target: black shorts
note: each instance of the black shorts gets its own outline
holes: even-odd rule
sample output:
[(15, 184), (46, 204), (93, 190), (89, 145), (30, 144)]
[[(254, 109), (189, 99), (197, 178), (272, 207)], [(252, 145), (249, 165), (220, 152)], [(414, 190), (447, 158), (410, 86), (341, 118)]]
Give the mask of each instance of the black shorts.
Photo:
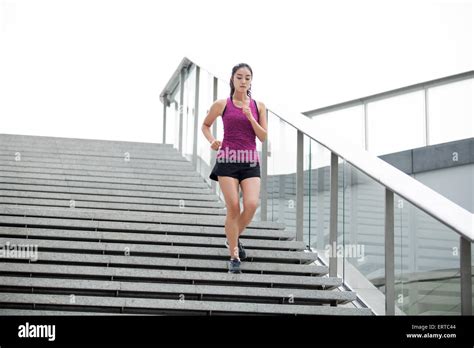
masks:
[(258, 162), (249, 163), (239, 162), (232, 163), (230, 162), (217, 162), (217, 160), (215, 165), (209, 176), (209, 178), (213, 180), (218, 181), (218, 176), (227, 176), (235, 178), (239, 180), (239, 184), (243, 180), (247, 178), (254, 177), (260, 177), (260, 166)]

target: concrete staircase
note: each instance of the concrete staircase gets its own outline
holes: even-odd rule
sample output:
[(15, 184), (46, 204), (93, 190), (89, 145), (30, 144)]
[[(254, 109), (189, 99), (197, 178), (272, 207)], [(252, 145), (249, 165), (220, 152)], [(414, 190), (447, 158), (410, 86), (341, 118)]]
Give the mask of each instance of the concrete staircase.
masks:
[[(228, 252), (224, 245), (225, 207), (189, 163), (170, 145), (10, 135), (0, 135), (0, 245), (4, 253), (0, 260), (0, 315), (64, 315), (177, 314), (181, 315), (262, 314), (371, 315), (370, 309), (356, 307), (352, 303), (356, 298), (355, 292), (339, 290), (341, 279), (327, 276), (328, 268), (315, 263), (318, 255), (306, 251), (304, 243), (293, 240), (293, 234), (285, 230), (284, 225), (271, 222), (252, 222), (242, 237), (249, 257), (242, 265), (243, 274), (227, 274)], [(30, 248), (38, 253), (20, 254)]]

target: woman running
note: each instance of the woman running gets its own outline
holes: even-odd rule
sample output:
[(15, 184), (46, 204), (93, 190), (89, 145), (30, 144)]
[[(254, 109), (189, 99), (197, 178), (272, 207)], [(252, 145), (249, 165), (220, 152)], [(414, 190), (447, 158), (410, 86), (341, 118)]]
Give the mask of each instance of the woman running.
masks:
[[(241, 273), (241, 260), (246, 259), (246, 252), (239, 238), (246, 227), (252, 220), (258, 206), (260, 190), (260, 161), (256, 147), (256, 136), (262, 143), (267, 138), (267, 131), (266, 107), (262, 102), (258, 102), (251, 98), (251, 85), (253, 74), (251, 67), (247, 64), (243, 63), (233, 66), (230, 82), (230, 97), (215, 101), (212, 105), (208, 114), (202, 123), (202, 132), (209, 142), (212, 149), (218, 151), (215, 165), (209, 177), (213, 180), (218, 181), (226, 203), (227, 213), (225, 222), (226, 244), (229, 250), (230, 258), (228, 269), (230, 273)], [(210, 128), (220, 114), (222, 117), (224, 128), (223, 142), (214, 138), (211, 133)], [(243, 212), (240, 211), (239, 184), (242, 191), (243, 201)]]

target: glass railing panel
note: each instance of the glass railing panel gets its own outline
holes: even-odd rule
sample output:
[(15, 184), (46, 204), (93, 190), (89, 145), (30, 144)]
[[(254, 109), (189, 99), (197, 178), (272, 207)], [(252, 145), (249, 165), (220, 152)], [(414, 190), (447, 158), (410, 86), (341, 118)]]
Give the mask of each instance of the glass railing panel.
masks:
[[(218, 81), (217, 95), (217, 99), (221, 99), (228, 100), (226, 99), (230, 97), (230, 87), (228, 83), (225, 83), (221, 80)], [(218, 117), (219, 122), (217, 124), (217, 139), (221, 140), (222, 142), (224, 135), (224, 130), (223, 126), (222, 117)]]
[(176, 129), (178, 124), (176, 103), (172, 101), (166, 108), (166, 119), (165, 142), (168, 144), (173, 144), (174, 147), (177, 148), (177, 139)]
[(395, 304), (400, 310), (409, 315), (412, 310), (408, 305), (411, 301), (413, 306), (417, 296), (415, 291), (417, 289), (409, 284), (408, 280), (403, 279), (413, 272), (413, 267), (415, 263), (415, 247), (416, 231), (412, 230), (414, 225), (409, 223), (413, 216), (414, 211), (407, 203), (404, 199), (395, 194), (394, 197), (394, 221), (395, 261)]
[(296, 233), (296, 150), (297, 132), (295, 128), (283, 121), (271, 111), (268, 111), (268, 157), (267, 180), (267, 187), (268, 199), (267, 214), (268, 220), (272, 221), (285, 223), (287, 231)]
[(342, 270), (338, 268), (338, 273), (343, 275), (344, 282), (350, 276), (358, 277), (363, 276), (384, 293), (385, 273), (384, 229), (385, 225), (385, 188), (380, 184), (349, 163), (345, 161), (338, 170), (343, 172), (344, 180), (342, 191), (343, 197), (339, 196), (339, 205), (343, 212), (343, 217), (341, 222), (341, 215), (338, 216), (338, 243), (343, 246), (338, 249), (339, 255), (344, 258)]
[(461, 315), (460, 269), (460, 239), (457, 233), (397, 195), (395, 197), (395, 305), (408, 315)]
[(429, 120), (428, 125), (429, 143), (430, 145), (474, 137), (474, 125), (473, 121), (474, 107), (474, 78), (466, 80), (434, 87), (428, 89), (428, 100)]
[(311, 138), (305, 135), (304, 136), (304, 159), (303, 163), (304, 179), (304, 209), (303, 236), (303, 240), (308, 247), (308, 249), (311, 245), (311, 229), (315, 221), (315, 217), (312, 213), (314, 209), (312, 205), (311, 196), (313, 192), (312, 181), (311, 183), (313, 173), (311, 172), (312, 164), (311, 149), (312, 151), (311, 142)]
[[(263, 145), (261, 141), (256, 136), (256, 149), (258, 153), (258, 155), (260, 159), (260, 165), (263, 157), (262, 152), (262, 147)], [(261, 194), (259, 198), (259, 203), (253, 219), (253, 221), (261, 221)]]
[(304, 177), (305, 181), (304, 198), (304, 212), (305, 217), (304, 221), (305, 237), (305, 241), (309, 247), (320, 252), (324, 252), (329, 244), (329, 223), (330, 201), (330, 151), (312, 139), (305, 136), (305, 150)]
[(179, 141), (179, 101), (180, 96), (179, 85), (175, 92), (175, 94), (169, 97), (169, 105), (166, 109), (166, 144), (173, 144), (174, 149), (178, 149)]
[[(227, 99), (230, 95), (230, 87), (228, 83), (224, 83), (222, 80), (218, 80), (217, 89), (217, 99), (222, 99), (227, 100)], [(224, 132), (223, 121), (221, 116), (219, 116), (216, 120), (216, 129), (217, 133), (216, 138), (222, 142), (224, 137)], [(216, 183), (216, 191), (219, 197), (222, 202), (225, 202), (223, 194), (218, 183)], [(241, 203), (241, 210), (242, 208), (242, 201)], [(217, 152), (214, 154), (217, 155)], [(215, 164), (215, 159), (214, 162)]]
[(200, 70), (199, 89), (199, 103), (197, 148), (197, 170), (210, 186), (211, 182), (209, 175), (213, 167), (214, 163), (211, 163), (211, 152), (210, 143), (203, 134), (201, 128), (202, 124), (210, 109), (213, 103), (213, 77), (210, 73), (203, 69)]
[(373, 102), (367, 103), (368, 125), (368, 132), (367, 136), (368, 146), (368, 151), (376, 156), (420, 147), (425, 145), (425, 136), (424, 91), (418, 91)]
[(195, 106), (195, 90), (196, 68), (195, 66), (192, 66), (185, 76), (184, 90), (183, 107), (183, 137), (182, 142), (183, 146), (182, 151), (182, 155), (190, 161), (192, 161), (193, 150), (194, 130), (194, 120), (195, 114), (194, 110)]

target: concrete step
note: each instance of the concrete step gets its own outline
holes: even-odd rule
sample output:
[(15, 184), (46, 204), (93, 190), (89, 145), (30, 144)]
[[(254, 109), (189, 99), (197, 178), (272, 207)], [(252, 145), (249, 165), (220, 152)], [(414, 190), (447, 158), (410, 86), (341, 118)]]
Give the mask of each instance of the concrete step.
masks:
[(64, 159), (68, 159), (90, 161), (96, 160), (113, 161), (139, 161), (148, 162), (158, 160), (167, 160), (177, 162), (190, 162), (184, 155), (175, 149), (163, 150), (142, 150), (138, 151), (131, 149), (114, 148), (109, 150), (100, 148), (92, 149), (70, 149), (51, 147), (33, 146), (29, 147), (25, 146), (12, 146), (8, 145), (0, 146), (0, 156), (7, 158), (13, 157), (17, 161), (24, 158)]
[(37, 136), (10, 134), (0, 134), (0, 142), (11, 144), (40, 145), (55, 146), (75, 149), (94, 146), (96, 147), (109, 148), (113, 149), (121, 146), (139, 148), (154, 148), (158, 149), (167, 148), (173, 148), (172, 144), (151, 143), (137, 142), (123, 141), (109, 140), (91, 139), (69, 138), (59, 137)]
[(194, 170), (190, 162), (185, 161), (165, 160), (136, 160), (125, 161), (122, 159), (113, 159), (103, 160), (90, 158), (90, 159), (51, 158), (28, 157), (30, 158), (21, 157), (20, 161), (16, 160), (14, 156), (4, 156), (0, 155), (0, 163), (11, 164), (22, 162), (33, 164), (38, 167), (55, 164), (58, 165), (64, 164), (77, 165), (81, 165), (87, 168), (93, 168), (96, 166), (105, 166), (114, 167), (119, 169), (124, 168), (156, 169), (165, 168), (170, 171), (179, 171), (177, 170), (193, 172)]
[[(0, 264), (0, 315), (22, 314), (56, 315), (139, 314), (252, 314), (277, 314), (370, 315), (372, 311), (350, 304), (357, 298), (353, 291), (338, 291), (343, 282), (340, 278), (328, 277), (328, 267), (317, 265), (318, 254), (307, 251), (304, 242), (294, 240), (295, 235), (290, 226), (275, 222), (251, 222), (241, 239), (249, 256), (242, 264), (242, 274), (228, 274), (229, 251), (225, 246), (225, 205), (210, 189), (206, 180), (197, 173), (189, 161), (170, 145), (113, 141), (8, 135), (0, 135), (0, 245), (37, 247), (36, 259), (6, 256)], [(292, 193), (295, 187), (293, 183), (284, 187), (287, 192)], [(284, 214), (295, 214), (285, 209)], [(70, 207), (72, 199), (76, 207)], [(71, 294), (76, 295), (71, 303)]]
[(14, 152), (2, 154), (0, 153), (0, 159), (6, 161), (21, 162), (54, 163), (73, 163), (89, 165), (100, 164), (126, 166), (130, 167), (131, 166), (143, 167), (152, 166), (158, 163), (168, 163), (171, 167), (182, 168), (192, 168), (190, 162), (177, 154), (174, 155), (148, 156), (150, 158), (138, 158), (137, 156), (133, 157), (128, 153), (124, 156), (77, 156), (64, 154), (35, 154), (31, 152)]
[(115, 196), (93, 195), (85, 195), (72, 193), (46, 192), (23, 191), (13, 190), (0, 190), (0, 197), (40, 199), (65, 200), (69, 201), (72, 200), (86, 202), (93, 202), (110, 204), (117, 203), (148, 206), (169, 206), (174, 207), (183, 205), (188, 208), (192, 207), (209, 208), (225, 209), (225, 203), (218, 201), (203, 201), (187, 200), (183, 202), (176, 199), (158, 199), (143, 197), (127, 197)]
[(10, 143), (25, 143), (29, 144), (33, 143), (37, 144), (41, 143), (46, 144), (58, 144), (62, 146), (73, 145), (73, 148), (77, 148), (77, 145), (84, 146), (99, 146), (106, 147), (108, 146), (112, 148), (123, 145), (141, 147), (158, 147), (156, 148), (165, 147), (172, 147), (172, 144), (163, 144), (160, 142), (142, 142), (118, 140), (89, 139), (83, 138), (52, 137), (52, 136), (25, 135), (13, 134), (8, 134), (2, 133), (0, 136), (0, 140)]
[(172, 181), (161, 177), (156, 177), (153, 179), (142, 179), (131, 176), (127, 178), (113, 177), (105, 177), (89, 175), (73, 175), (65, 174), (37, 173), (32, 173), (16, 171), (0, 171), (0, 177), (13, 178), (38, 179), (45, 180), (72, 181), (91, 182), (95, 183), (118, 184), (140, 185), (159, 186), (173, 186), (197, 188), (208, 188), (208, 185), (203, 180), (199, 180), (195, 178), (191, 180), (178, 180), (174, 176)]
[[(63, 218), (68, 219), (73, 219), (92, 220), (88, 222), (96, 222), (95, 228), (100, 228), (99, 223), (103, 221), (138, 222), (145, 223), (161, 223), (209, 226), (217, 226), (224, 227), (225, 221), (225, 216), (210, 216), (204, 217), (200, 215), (184, 214), (178, 217), (174, 214), (158, 214), (138, 212), (112, 212), (88, 211), (70, 208), (51, 208), (43, 207), (39, 208), (31, 207), (19, 207), (4, 205), (0, 207), (0, 215), (12, 215), (27, 217), (49, 217), (53, 219)], [(251, 228), (274, 229), (284, 229), (285, 224), (269, 221), (253, 221), (247, 226)]]
[(342, 285), (342, 279), (333, 277), (328, 277), (292, 275), (256, 274), (250, 273), (232, 274), (225, 272), (164, 270), (118, 267), (97, 267), (78, 265), (66, 265), (31, 263), (0, 263), (0, 276), (19, 276), (26, 277), (24, 275), (65, 277), (77, 279), (111, 280), (134, 281), (158, 283), (168, 283), (175, 282), (185, 284), (208, 285), (223, 285), (232, 286), (284, 288), (309, 289), (334, 289)]
[[(192, 271), (227, 272), (228, 260), (196, 259), (190, 259), (171, 257), (133, 256), (93, 254), (89, 254), (70, 252), (66, 253), (62, 252), (48, 252), (38, 251), (36, 264), (45, 264), (76, 265), (103, 267), (119, 267), (137, 269), (135, 268)], [(243, 262), (241, 267), (243, 272), (247, 273), (289, 275), (307, 275), (320, 276), (327, 275), (328, 271), (327, 267), (314, 264), (295, 264), (252, 261), (254, 262)]]
[(110, 175), (115, 173), (132, 175), (136, 174), (141, 175), (161, 175), (170, 176), (174, 175), (180, 179), (178, 180), (185, 180), (182, 178), (191, 178), (193, 177), (202, 180), (199, 173), (188, 170), (182, 170), (170, 169), (169, 166), (163, 166), (156, 168), (143, 168), (135, 166), (127, 166), (118, 167), (107, 165), (102, 163), (93, 166), (81, 164), (55, 163), (39, 163), (20, 161), (5, 161), (0, 158), (0, 168), (21, 168), (25, 171), (38, 170), (71, 170), (80, 171), (85, 174), (88, 173), (106, 173)]
[(279, 288), (256, 288), (233, 286), (235, 287), (181, 284), (158, 284), (139, 282), (107, 281), (72, 279), (38, 278), (29, 278), (0, 276), (0, 289), (4, 292), (13, 287), (22, 292), (41, 289), (45, 291), (50, 290), (62, 290), (67, 294), (81, 294), (86, 295), (92, 291), (96, 293), (102, 292), (102, 296), (114, 291), (116, 296), (127, 296), (141, 297), (153, 295), (158, 298), (174, 298), (195, 299), (204, 297), (208, 299), (217, 300), (224, 298), (233, 300), (237, 302), (263, 302), (284, 303), (289, 301), (294, 304), (312, 304), (312, 305), (333, 303), (342, 304), (356, 300), (356, 295), (353, 291), (291, 289)]
[[(89, 242), (70, 240), (60, 240), (4, 237), (0, 237), (0, 245), (6, 245), (7, 242), (11, 245), (35, 245), (41, 250), (50, 250), (67, 252), (72, 251), (88, 253), (116, 254), (145, 255), (160, 257), (165, 256), (170, 257), (174, 256), (178, 257), (218, 259), (225, 260), (229, 259), (229, 252), (225, 246), (220, 247), (197, 247), (189, 246), (153, 244), (149, 241), (141, 243), (133, 241), (119, 242), (112, 241), (108, 242)], [(309, 264), (317, 260), (317, 253), (311, 252), (256, 249), (247, 250), (247, 261), (299, 263)]]
[(176, 148), (172, 144), (150, 143), (146, 143), (123, 141), (94, 140), (88, 139), (78, 139), (66, 138), (62, 139), (58, 138), (44, 139), (35, 139), (35, 135), (27, 139), (23, 139), (12, 137), (8, 138), (0, 134), (0, 142), (6, 145), (15, 146), (23, 145), (28, 146), (40, 146), (74, 150), (80, 151), (81, 150), (91, 148), (102, 148), (105, 150), (115, 150), (125, 148), (139, 150), (145, 149), (146, 150), (158, 150), (163, 151)]
[[(177, 204), (174, 206), (167, 206), (132, 204), (130, 204), (107, 202), (102, 203), (98, 202), (91, 202), (74, 200), (74, 205), (75, 209), (86, 209), (112, 211), (135, 211), (140, 212), (163, 213), (188, 214), (217, 215), (226, 215), (226, 211), (221, 208), (211, 208), (207, 207), (203, 208), (181, 207)], [(39, 207), (43, 206), (48, 207), (70, 207), (71, 203), (71, 200), (38, 199), (32, 198), (25, 198), (3, 197), (0, 196), (0, 204), (6, 204), (10, 205), (14, 204), (20, 206), (32, 206)]]
[(187, 200), (202, 201), (210, 201), (217, 202), (218, 197), (210, 193), (204, 194), (197, 194), (182, 192), (149, 191), (143, 190), (142, 191), (121, 189), (106, 189), (82, 187), (60, 186), (34, 185), (22, 184), (0, 183), (0, 190), (11, 190), (28, 192), (32, 191), (37, 192), (46, 192), (63, 193), (80, 194), (104, 196), (131, 197), (135, 197), (165, 199), (169, 199), (177, 201), (181, 200), (185, 200), (185, 205)]
[(135, 183), (134, 181), (139, 180), (143, 182), (164, 181), (175, 181), (197, 183), (202, 183), (204, 182), (202, 178), (198, 177), (197, 173), (189, 175), (177, 175), (163, 174), (154, 174), (150, 175), (141, 173), (136, 171), (122, 173), (117, 171), (109, 172), (90, 170), (83, 170), (48, 168), (42, 167), (40, 168), (4, 165), (0, 167), (0, 174), (3, 176), (15, 176), (19, 177), (23, 175), (26, 177), (32, 176), (40, 177), (46, 175), (70, 176), (79, 177), (83, 180), (90, 179), (95, 179), (92, 181), (100, 181), (97, 179), (110, 180), (109, 182), (114, 182), (111, 180), (123, 180), (128, 183)]
[(110, 183), (85, 181), (67, 180), (53, 180), (30, 178), (4, 177), (0, 176), (0, 183), (18, 185), (30, 185), (77, 188), (84, 188), (118, 190), (136, 191), (157, 192), (164, 192), (183, 193), (200, 195), (205, 194), (210, 194), (211, 192), (209, 187), (202, 185), (199, 187), (191, 187), (179, 186), (175, 184), (177, 182), (171, 182), (167, 183), (163, 181), (161, 185), (154, 185)]
[[(70, 252), (66, 253), (62, 252), (58, 252), (38, 251), (36, 264), (82, 265), (84, 266), (107, 267), (138, 268), (171, 270), (192, 271), (227, 272), (227, 260), (195, 259), (187, 259), (172, 257), (136, 256), (132, 255), (128, 256), (118, 255), (89, 254)], [(307, 275), (320, 276), (327, 275), (328, 271), (327, 267), (314, 264), (298, 264), (252, 261), (252, 262), (242, 262), (242, 271), (246, 273), (290, 275)], [(6, 260), (5, 262), (9, 261), (13, 262), (13, 260)]]
[(228, 302), (208, 301), (153, 299), (118, 297), (83, 296), (81, 295), (75, 296), (75, 303), (71, 305), (71, 300), (70, 295), (30, 294), (0, 293), (0, 304), (17, 303), (29, 303), (33, 302), (36, 306), (41, 305), (45, 306), (59, 305), (65, 308), (71, 308), (79, 306), (85, 308), (95, 307), (110, 308), (111, 311), (116, 310), (129, 313), (140, 313), (141, 311), (152, 312), (175, 312), (182, 313), (183, 310), (188, 312), (197, 314), (201, 313), (206, 314), (214, 312), (241, 314), (249, 313), (298, 315), (371, 315), (371, 311), (368, 309), (349, 308), (328, 306), (309, 306), (290, 304), (280, 305), (256, 303), (244, 303)]
[[(188, 224), (172, 224), (129, 222), (103, 221), (97, 221), (78, 219), (41, 217), (15, 216), (0, 215), (0, 225), (34, 228), (46, 228), (54, 230), (60, 233), (65, 230), (70, 230), (110, 232), (147, 233), (171, 235), (193, 236), (193, 235), (214, 237), (215, 236), (222, 237), (225, 233), (224, 226), (203, 226)], [(243, 238), (250, 239), (279, 240), (294, 240), (295, 234), (290, 231), (275, 229), (270, 229), (247, 227)], [(0, 204), (0, 211), (2, 206)]]
[[(64, 311), (60, 309), (54, 310), (40, 310), (18, 309), (20, 308), (12, 309), (0, 308), (0, 316), (61, 316), (86, 316), (99, 315), (110, 316), (125, 315), (127, 314), (117, 313), (98, 312), (76, 311)], [(147, 315), (145, 314), (128, 314), (133, 316), (140, 315)]]
[(130, 161), (141, 160), (145, 161), (166, 160), (188, 162), (187, 160), (176, 151), (168, 152), (156, 151), (151, 153), (130, 151), (126, 151), (122, 152), (117, 150), (104, 152), (103, 150), (91, 151), (71, 150), (57, 149), (51, 148), (48, 150), (41, 150), (37, 148), (33, 149), (24, 149), (20, 150), (17, 148), (12, 149), (3, 147), (0, 147), (0, 156), (7, 158), (14, 158), (19, 156), (23, 159), (36, 158), (69, 159), (86, 160), (84, 161), (93, 160), (113, 161), (117, 160), (124, 161), (124, 159), (129, 159)]
[(66, 154), (73, 153), (91, 153), (114, 154), (129, 152), (135, 154), (179, 154), (178, 149), (171, 146), (163, 146), (157, 143), (158, 147), (153, 146), (156, 144), (150, 144), (147, 146), (134, 146), (120, 144), (112, 146), (106, 146), (82, 144), (76, 145), (52, 144), (48, 144), (40, 142), (36, 143), (14, 142), (2, 140), (0, 136), (0, 147), (6, 151), (15, 152), (27, 151), (49, 153), (62, 153)]
[[(222, 233), (221, 237), (191, 236), (187, 235), (185, 236), (169, 234), (132, 233), (128, 232), (114, 232), (71, 230), (43, 229), (18, 227), (0, 227), (0, 236), (7, 237), (26, 237), (30, 239), (36, 238), (66, 240), (105, 242), (133, 242), (188, 246), (221, 247), (225, 246), (226, 236)], [(305, 245), (302, 241), (270, 240), (247, 238), (245, 232), (240, 239), (247, 250), (252, 249), (261, 249), (291, 251), (303, 251), (307, 249)]]

